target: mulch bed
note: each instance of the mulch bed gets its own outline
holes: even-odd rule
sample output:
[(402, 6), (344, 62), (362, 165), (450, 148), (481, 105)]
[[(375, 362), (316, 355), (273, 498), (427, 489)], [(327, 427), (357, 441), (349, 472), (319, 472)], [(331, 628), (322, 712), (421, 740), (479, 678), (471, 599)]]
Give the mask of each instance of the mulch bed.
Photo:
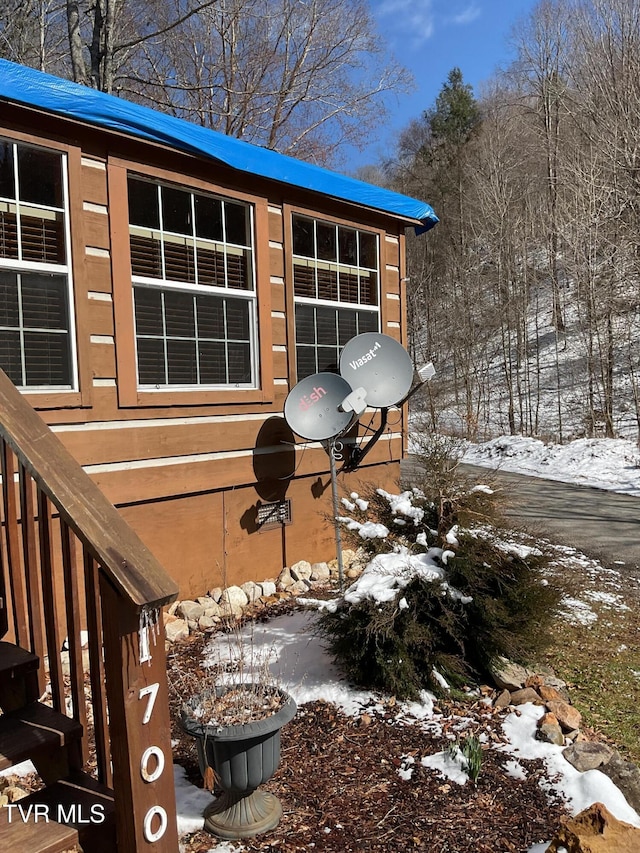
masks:
[[(451, 741), (445, 737), (447, 726), (453, 731), (462, 716), (474, 720), (466, 730), (484, 734), (490, 741), (501, 741), (501, 716), (479, 702), (468, 706), (443, 705), (445, 735), (436, 735), (416, 725), (404, 725), (396, 720), (397, 710), (390, 702), (382, 714), (371, 712), (360, 718), (347, 717), (327, 702), (305, 704), (281, 733), (281, 767), (264, 788), (279, 797), (285, 812), (277, 829), (258, 838), (239, 841), (246, 850), (285, 853), (304, 850), (367, 853), (375, 851), (427, 850), (431, 853), (524, 853), (534, 843), (552, 839), (566, 810), (560, 801), (543, 792), (539, 782), (545, 778), (542, 761), (520, 761), (529, 774), (522, 782), (509, 776), (503, 768), (510, 755), (486, 748), (477, 785), (469, 782), (463, 786), (448, 781), (420, 764), (420, 758), (444, 750)], [(180, 696), (172, 697), (174, 761), (186, 768), (189, 780), (202, 787), (193, 740), (184, 734), (175, 722), (179, 714)], [(173, 647), (169, 657), (169, 669), (198, 668), (205, 640), (197, 636)], [(216, 847), (216, 838), (203, 830), (183, 840), (185, 853), (204, 853)], [(405, 756), (414, 756), (412, 777), (405, 782), (398, 773)]]

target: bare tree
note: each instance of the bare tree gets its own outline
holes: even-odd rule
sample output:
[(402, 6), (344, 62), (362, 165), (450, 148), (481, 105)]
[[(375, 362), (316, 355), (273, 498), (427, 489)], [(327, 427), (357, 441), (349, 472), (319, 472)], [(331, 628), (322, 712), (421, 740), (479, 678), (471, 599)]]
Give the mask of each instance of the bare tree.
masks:
[[(147, 63), (127, 84), (132, 90), (178, 115), (251, 142), (318, 162), (333, 160), (345, 142), (357, 146), (367, 142), (384, 115), (386, 95), (406, 90), (411, 82), (407, 72), (387, 57), (383, 41), (378, 37), (366, 3), (361, 0), (220, 0), (191, 16), (162, 40), (161, 50), (154, 39), (145, 44)], [(175, 17), (183, 6), (179, 0), (175, 8), (168, 7), (167, 16)]]
[(67, 42), (64, 29), (65, 17), (65, 9), (63, 0), (4, 0), (0, 5), (0, 57), (37, 68), (43, 71), (55, 71), (63, 67), (67, 48)]
[[(184, 118), (258, 144), (320, 163), (335, 162), (344, 144), (363, 147), (386, 114), (388, 97), (410, 89), (412, 76), (389, 55), (383, 39), (378, 35), (366, 0), (65, 0), (17, 0), (5, 0), (6, 15), (0, 9), (0, 55), (73, 79), (79, 83), (155, 106)], [(46, 40), (58, 46), (55, 57)], [(58, 49), (64, 38), (67, 50)]]
[(72, 80), (108, 93), (124, 90), (123, 80), (131, 76), (144, 60), (145, 54), (151, 44), (159, 47), (171, 33), (176, 34), (185, 22), (219, 1), (217, 0), (195, 0), (186, 4), (181, 3), (171, 16), (166, 13), (166, 4), (159, 0), (66, 0), (66, 6), (69, 53)]

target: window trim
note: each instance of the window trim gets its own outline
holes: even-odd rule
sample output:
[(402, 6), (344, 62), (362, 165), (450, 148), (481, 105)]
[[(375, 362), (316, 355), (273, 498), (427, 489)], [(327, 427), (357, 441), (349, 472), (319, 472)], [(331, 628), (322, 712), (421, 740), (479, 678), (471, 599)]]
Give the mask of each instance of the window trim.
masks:
[[(60, 153), (65, 156), (66, 164), (63, 177), (66, 182), (64, 189), (66, 206), (65, 240), (69, 256), (67, 261), (70, 322), (70, 336), (72, 367), (76, 387), (68, 389), (54, 388), (50, 390), (44, 388), (40, 389), (20, 388), (20, 392), (35, 409), (79, 408), (92, 406), (92, 381), (90, 359), (88, 290), (83, 272), (84, 266), (85, 244), (83, 225), (82, 176), (81, 151), (79, 147), (63, 143), (56, 140), (23, 132), (5, 124), (0, 124), (0, 137), (9, 141)], [(17, 269), (8, 258), (9, 263), (3, 267)], [(25, 265), (21, 269), (34, 268), (30, 265)]]
[[(315, 209), (284, 203), (283, 208), (285, 253), (286, 257), (285, 279), (288, 283), (286, 288), (287, 336), (293, 345), (288, 348), (288, 365), (292, 388), (298, 380), (297, 369), (297, 349), (295, 323), (295, 304), (305, 304), (330, 307), (358, 311), (363, 310), (377, 313), (380, 331), (384, 331), (386, 323), (386, 295), (387, 291), (385, 272), (385, 236), (387, 232), (379, 226), (360, 218), (348, 219), (330, 214), (321, 209)], [(293, 215), (298, 215), (318, 221), (376, 234), (378, 238), (378, 262), (377, 277), (378, 299), (375, 307), (364, 304), (318, 299), (310, 297), (296, 297), (294, 290)]]
[[(236, 403), (273, 402), (274, 391), (270, 317), (271, 313), (270, 287), (263, 285), (269, 274), (268, 237), (268, 211), (266, 199), (198, 179), (133, 161), (110, 157), (107, 164), (110, 211), (118, 400), (121, 407), (148, 407), (206, 405)], [(246, 203), (253, 206), (253, 241), (254, 295), (255, 332), (257, 336), (252, 353), (257, 387), (216, 387), (176, 386), (154, 389), (138, 387), (132, 274), (129, 241), (129, 226), (127, 180), (128, 174), (135, 174), (153, 181), (178, 185), (192, 192), (202, 191)], [(228, 295), (234, 295), (231, 287)]]

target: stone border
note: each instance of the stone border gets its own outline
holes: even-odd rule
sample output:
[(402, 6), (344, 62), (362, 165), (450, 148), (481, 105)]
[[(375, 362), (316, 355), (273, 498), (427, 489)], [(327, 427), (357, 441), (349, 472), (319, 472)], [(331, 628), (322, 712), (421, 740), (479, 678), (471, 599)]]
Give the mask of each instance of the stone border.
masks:
[[(223, 624), (239, 620), (246, 615), (252, 615), (268, 606), (306, 594), (312, 589), (337, 585), (339, 578), (337, 559), (326, 562), (311, 563), (303, 560), (283, 569), (277, 579), (268, 579), (261, 582), (248, 581), (239, 586), (216, 587), (194, 600), (188, 599), (174, 602), (164, 614), (166, 638), (170, 644), (185, 638), (191, 633), (201, 631), (212, 631)], [(347, 580), (352, 581), (360, 575), (364, 567), (363, 554), (346, 548), (342, 554), (344, 573)]]

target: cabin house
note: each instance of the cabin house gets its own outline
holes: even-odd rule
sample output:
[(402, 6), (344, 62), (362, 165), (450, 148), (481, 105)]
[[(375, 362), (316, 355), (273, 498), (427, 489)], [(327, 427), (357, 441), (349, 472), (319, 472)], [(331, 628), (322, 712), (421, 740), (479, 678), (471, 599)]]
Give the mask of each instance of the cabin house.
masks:
[[(95, 853), (174, 853), (178, 849), (162, 609), (167, 603), (219, 586), (272, 576), (299, 559), (325, 560), (335, 554), (331, 516), (330, 464), (324, 444), (295, 437), (282, 415), (288, 391), (306, 376), (335, 368), (342, 347), (358, 333), (376, 331), (405, 342), (404, 228), (428, 229), (438, 221), (429, 205), (250, 145), (99, 92), (0, 60), (0, 470), (2, 485), (0, 544), (0, 771), (31, 757), (44, 786), (13, 808), (0, 808), (0, 850), (59, 853), (79, 844)], [(358, 490), (362, 481), (391, 486), (397, 478), (406, 438), (406, 406), (399, 406), (358, 470), (340, 475), (345, 490)], [(344, 454), (382, 425), (380, 409), (370, 409), (344, 444)]]
[[(268, 151), (113, 97), (3, 61), (0, 66), (0, 366), (178, 583), (181, 597), (196, 596), (215, 586), (277, 576), (282, 567), (301, 559), (329, 559), (336, 554), (330, 515), (329, 461), (324, 447), (295, 438), (281, 418), (287, 391), (305, 376), (336, 366), (341, 347), (358, 332), (381, 331), (405, 343), (404, 229), (410, 225), (425, 229), (438, 221), (428, 205)], [(397, 481), (405, 434), (405, 411), (399, 411), (360, 469), (341, 478), (347, 491), (366, 481), (388, 487)], [(361, 419), (359, 442), (380, 416), (371, 409)]]

